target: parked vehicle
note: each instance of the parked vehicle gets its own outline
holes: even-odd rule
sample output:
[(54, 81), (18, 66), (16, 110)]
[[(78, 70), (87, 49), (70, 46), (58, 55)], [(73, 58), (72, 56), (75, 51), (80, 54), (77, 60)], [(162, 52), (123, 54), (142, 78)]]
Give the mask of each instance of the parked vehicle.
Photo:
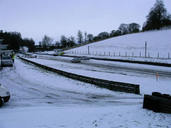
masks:
[(63, 50), (61, 49), (55, 49), (54, 52), (54, 54), (52, 55), (56, 56), (60, 56), (64, 54)]
[(2, 67), (12, 67), (13, 66), (13, 62), (11, 56), (7, 55), (2, 55), (1, 62)]
[(73, 63), (80, 63), (81, 61), (81, 59), (79, 58), (74, 58), (70, 61)]
[(6, 89), (8, 88), (3, 87), (0, 83), (0, 106), (4, 105), (2, 104), (9, 101), (10, 97), (10, 92)]
[(37, 58), (37, 56), (31, 53), (25, 53), (25, 57), (30, 58)]

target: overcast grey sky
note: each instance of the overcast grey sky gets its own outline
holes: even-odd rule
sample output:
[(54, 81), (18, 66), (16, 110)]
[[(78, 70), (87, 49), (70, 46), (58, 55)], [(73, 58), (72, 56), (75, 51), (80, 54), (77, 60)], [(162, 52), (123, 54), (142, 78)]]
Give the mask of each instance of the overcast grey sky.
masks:
[[(117, 29), (121, 23), (129, 23), (134, 22), (138, 23), (142, 26), (150, 9), (154, 4), (156, 0), (0, 0), (0, 30), (9, 31), (16, 31), (21, 33), (23, 37), (33, 38), (36, 42), (42, 39), (45, 34), (51, 37), (56, 40), (60, 40), (59, 39), (61, 35), (72, 36), (70, 35), (76, 36), (78, 30), (96, 35), (97, 34), (104, 31), (110, 32), (112, 30)], [(171, 0), (164, 0), (165, 7), (170, 14), (171, 12)]]

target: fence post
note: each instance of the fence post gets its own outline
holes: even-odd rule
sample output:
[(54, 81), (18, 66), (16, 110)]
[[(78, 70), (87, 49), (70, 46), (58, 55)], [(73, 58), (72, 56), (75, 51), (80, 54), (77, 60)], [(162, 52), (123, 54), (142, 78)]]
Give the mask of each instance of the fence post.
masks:
[(148, 53), (148, 58), (150, 58), (150, 53)]
[(127, 57), (127, 52), (125, 52), (125, 57)]
[(141, 51), (140, 53), (140, 58), (141, 56)]
[(88, 48), (88, 56), (89, 54), (90, 51), (89, 50), (89, 45)]
[(145, 42), (145, 59), (147, 56), (147, 42)]
[(119, 51), (119, 55), (120, 57), (120, 53)]
[(170, 59), (170, 53), (168, 53), (168, 59)]
[(157, 57), (159, 60), (159, 51)]

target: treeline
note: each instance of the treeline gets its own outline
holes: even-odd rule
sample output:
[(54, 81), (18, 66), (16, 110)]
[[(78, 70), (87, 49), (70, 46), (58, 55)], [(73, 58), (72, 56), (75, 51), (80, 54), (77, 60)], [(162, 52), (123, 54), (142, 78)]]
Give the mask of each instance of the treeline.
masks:
[(59, 41), (55, 41), (55, 44), (53, 40), (53, 39), (46, 35), (43, 38), (39, 43), (40, 44), (35, 46), (35, 43), (33, 39), (22, 39), (21, 34), (16, 32), (6, 32), (0, 31), (0, 38), (4, 39), (3, 43), (9, 44), (9, 47), (10, 49), (19, 50), (20, 46), (26, 46), (28, 47), (30, 52), (37, 50), (42, 50), (40, 51), (47, 50), (51, 50), (55, 48), (60, 48), (65, 49), (78, 46), (78, 45), (82, 45), (98, 41), (106, 39), (113, 37), (119, 36), (127, 34), (140, 32), (145, 31), (154, 30), (158, 30), (164, 27), (166, 27), (171, 26), (171, 16), (167, 11), (162, 0), (156, 0), (156, 2), (150, 11), (146, 18), (147, 18), (142, 27), (137, 23), (133, 23), (127, 24), (122, 23), (118, 28), (117, 30), (113, 30), (110, 32), (101, 32), (97, 35), (95, 36), (92, 34), (88, 34), (87, 32), (83, 32), (79, 30), (77, 34), (77, 37), (72, 37), (74, 36), (67, 37), (64, 35), (62, 35)]
[(3, 39), (3, 44), (8, 44), (8, 49), (10, 49), (15, 51), (19, 51), (20, 47), (24, 46), (28, 47), (29, 52), (33, 52), (35, 49), (35, 43), (33, 39), (24, 38), (24, 39), (22, 38), (20, 33), (16, 32), (3, 32), (1, 29), (0, 31), (0, 39)]
[[(92, 34), (87, 34), (87, 32), (84, 32), (84, 33), (79, 30), (77, 34), (77, 36), (75, 39), (73, 36), (69, 37), (62, 35), (60, 41), (56, 41), (55, 46), (58, 48), (67, 48), (79, 45), (83, 45), (85, 44), (94, 42), (106, 39), (113, 37), (119, 36), (127, 34), (140, 32), (145, 31), (154, 30), (158, 30), (164, 27), (166, 27), (171, 26), (171, 16), (167, 11), (162, 0), (156, 0), (156, 2), (152, 8), (151, 8), (149, 13), (146, 18), (148, 19), (144, 22), (144, 23), (141, 30), (141, 26), (137, 23), (133, 23), (127, 24), (122, 23), (118, 28), (117, 30), (113, 30), (110, 32), (102, 32), (95, 36)], [(47, 37), (46, 35), (43, 40), (39, 44), (40, 48), (42, 45), (42, 47), (47, 46), (51, 42), (45, 41), (45, 37)], [(50, 38), (49, 36), (48, 38)], [(45, 43), (42, 43), (43, 42)]]
[(43, 38), (42, 41), (39, 42), (39, 46), (37, 46), (37, 49), (42, 50), (50, 50), (54, 48), (63, 48), (61, 49), (70, 48), (76, 46), (83, 45), (85, 44), (94, 42), (118, 36), (130, 33), (135, 33), (140, 31), (140, 25), (136, 23), (133, 23), (129, 24), (121, 24), (118, 29), (119, 30), (112, 30), (110, 33), (106, 32), (102, 32), (95, 36), (92, 34), (87, 34), (87, 32), (83, 32), (79, 30), (76, 38), (72, 36), (71, 37), (67, 37), (63, 35), (61, 37), (59, 41), (56, 41), (53, 45), (53, 39), (49, 37), (46, 34)]
[(144, 24), (142, 30), (142, 31), (155, 30), (157, 29), (158, 30), (164, 27), (171, 26), (171, 16), (167, 11), (162, 0), (156, 0), (156, 2), (152, 8), (151, 9), (148, 15), (147, 16), (147, 20)]
[[(55, 46), (57, 46), (59, 48), (65, 48), (72, 47), (76, 45), (83, 45), (85, 44), (94, 42), (106, 39), (113, 37), (114, 37), (130, 33), (135, 33), (140, 31), (140, 25), (136, 23), (132, 23), (130, 24), (121, 24), (118, 29), (119, 30), (112, 30), (110, 33), (106, 32), (102, 32), (95, 36), (92, 34), (88, 34), (87, 32), (83, 32), (79, 30), (77, 34), (77, 36), (75, 39), (73, 36), (69, 37), (67, 37), (63, 35), (61, 36), (60, 41), (56, 41)], [(44, 42), (44, 40), (41, 41)], [(49, 44), (49, 43), (50, 42), (46, 43)]]

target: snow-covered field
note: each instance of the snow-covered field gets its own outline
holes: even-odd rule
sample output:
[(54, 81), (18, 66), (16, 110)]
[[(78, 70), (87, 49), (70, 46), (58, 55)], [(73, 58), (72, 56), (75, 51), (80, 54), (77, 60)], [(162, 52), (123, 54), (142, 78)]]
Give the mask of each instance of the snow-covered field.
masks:
[[(171, 30), (163, 30), (159, 31), (155, 31), (145, 32), (134, 34), (130, 34), (117, 37), (116, 37), (102, 41), (101, 41), (87, 45), (80, 47), (76, 48), (66, 51), (67, 54), (72, 54), (87, 55), (88, 51), (88, 47), (89, 49), (89, 54), (92, 55), (107, 57), (114, 58), (121, 58), (137, 60), (144, 60), (145, 52), (145, 42), (147, 42), (147, 49), (146, 56), (152, 57), (150, 58), (145, 58), (146, 61), (163, 62), (167, 62), (169, 61), (166, 59), (170, 58), (171, 60), (171, 40), (170, 36), (171, 34)], [(131, 57), (133, 56), (138, 56), (136, 57)], [(162, 58), (160, 59), (155, 59), (157, 58)], [(163, 59), (164, 57), (164, 61)]]
[[(14, 68), (5, 68), (0, 71), (0, 82), (9, 89), (11, 93), (11, 100), (0, 109), (1, 116), (0, 117), (0, 128), (96, 128), (94, 127), (101, 128), (131, 128), (135, 127), (148, 128), (146, 127), (155, 128), (159, 127), (165, 128), (169, 128), (171, 125), (171, 115), (169, 114), (155, 113), (148, 110), (142, 109), (143, 96), (125, 93), (117, 92), (110, 91), (105, 89), (97, 88), (93, 85), (69, 79), (47, 71), (38, 68), (32, 65), (28, 64), (16, 59)], [(50, 59), (48, 63), (51, 63)]]

